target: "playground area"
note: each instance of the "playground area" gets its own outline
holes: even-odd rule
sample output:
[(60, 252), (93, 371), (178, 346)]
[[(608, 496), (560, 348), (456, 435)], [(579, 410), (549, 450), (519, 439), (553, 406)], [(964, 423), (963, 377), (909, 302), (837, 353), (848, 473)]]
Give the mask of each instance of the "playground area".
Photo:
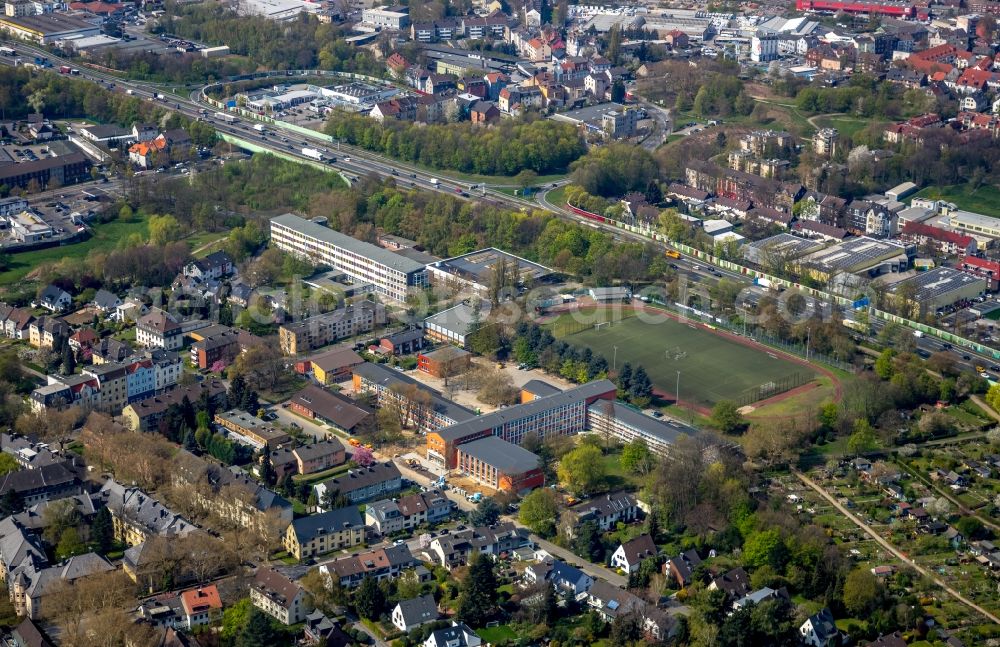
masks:
[(817, 373), (808, 366), (794, 361), (783, 354), (727, 333), (716, 331), (700, 322), (680, 320), (661, 312), (656, 321), (647, 321), (631, 312), (617, 312), (603, 320), (599, 314), (591, 312), (582, 318), (570, 311), (547, 323), (556, 337), (578, 346), (586, 346), (619, 367), (625, 362), (644, 367), (653, 383), (656, 393), (666, 400), (675, 400), (679, 386), (681, 403), (707, 410), (720, 400), (734, 401), (738, 406), (746, 406), (807, 384), (816, 379)]

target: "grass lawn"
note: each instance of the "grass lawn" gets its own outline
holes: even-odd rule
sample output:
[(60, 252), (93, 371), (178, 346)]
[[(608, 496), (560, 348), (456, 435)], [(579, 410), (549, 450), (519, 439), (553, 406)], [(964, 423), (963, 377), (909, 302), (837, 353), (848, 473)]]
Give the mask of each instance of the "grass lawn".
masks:
[(621, 451), (602, 455), (602, 463), (607, 479), (608, 486), (611, 491), (617, 490), (629, 485), (639, 489), (644, 485), (643, 480), (635, 472), (628, 472), (621, 466)]
[(759, 399), (760, 387), (773, 382), (777, 388), (784, 381), (789, 384), (796, 374), (803, 384), (813, 379), (815, 372), (778, 356), (742, 344), (693, 324), (682, 323), (666, 316), (646, 317), (628, 317), (596, 330), (592, 322), (601, 320), (599, 315), (581, 319), (577, 313), (566, 313), (550, 323), (554, 336), (575, 345), (589, 347), (595, 352), (619, 363), (629, 362), (634, 366), (642, 365), (657, 389), (669, 397), (675, 393), (679, 371), (681, 400), (709, 407), (721, 400), (732, 400), (742, 404)]
[(59, 261), (64, 259), (83, 260), (91, 250), (111, 250), (122, 240), (134, 233), (140, 233), (144, 238), (148, 235), (147, 224), (143, 221), (126, 223), (116, 222), (94, 225), (92, 236), (85, 241), (70, 245), (12, 254), (10, 268), (0, 275), (0, 285), (11, 285), (21, 282), (28, 273), (42, 264)]
[(852, 137), (858, 132), (869, 125), (871, 121), (845, 115), (840, 116), (834, 116), (818, 118), (814, 121), (821, 127), (828, 127), (837, 129), (841, 134)]
[(968, 184), (938, 187), (940, 186), (927, 187), (916, 194), (917, 197), (924, 197), (936, 200), (942, 200), (956, 204), (959, 208), (994, 217), (1000, 217), (1000, 189), (989, 185), (984, 185), (975, 190)]
[(826, 376), (820, 376), (814, 381), (815, 387), (800, 394), (760, 407), (747, 414), (747, 419), (752, 423), (757, 422), (762, 424), (776, 417), (794, 417), (815, 412), (818, 406), (826, 400), (832, 400), (835, 394), (835, 386), (832, 379)]
[(499, 626), (484, 628), (476, 631), (477, 635), (485, 642), (492, 643), (496, 643), (507, 640), (513, 640), (517, 639), (517, 635), (509, 625), (497, 625)]
[(566, 203), (566, 190), (569, 185), (564, 185), (550, 191), (547, 195), (547, 199), (552, 205), (564, 206)]

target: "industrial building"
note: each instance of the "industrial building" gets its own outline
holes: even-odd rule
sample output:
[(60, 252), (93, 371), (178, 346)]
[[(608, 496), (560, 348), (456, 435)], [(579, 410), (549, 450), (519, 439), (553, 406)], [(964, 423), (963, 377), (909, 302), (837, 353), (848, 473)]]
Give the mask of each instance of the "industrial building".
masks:
[(823, 244), (814, 240), (804, 238), (788, 233), (781, 233), (774, 236), (747, 243), (741, 247), (745, 260), (756, 265), (765, 266), (776, 258), (787, 259), (795, 259), (823, 248)]
[(294, 214), (289, 213), (271, 218), (271, 241), (279, 249), (317, 265), (326, 265), (342, 272), (354, 280), (371, 284), (376, 293), (386, 298), (403, 303), (410, 288), (421, 289), (427, 285), (427, 273), (424, 265), (401, 256), (383, 248), (338, 232)]
[(615, 400), (616, 390), (615, 384), (606, 379), (592, 381), (565, 391), (532, 400), (526, 403), (499, 410), (427, 433), (427, 458), (453, 470), (457, 464), (457, 449), (462, 444), (490, 436), (496, 436), (510, 443), (520, 444), (526, 435), (531, 434), (542, 440), (547, 436), (560, 435), (571, 435), (584, 430), (587, 424), (587, 407), (599, 400)]
[[(913, 317), (950, 306), (960, 301), (974, 299), (982, 295), (988, 288), (986, 280), (960, 270), (948, 267), (938, 267), (912, 276), (896, 283), (890, 288), (889, 295), (896, 303), (897, 307), (909, 306), (912, 312), (908, 314)], [(900, 303), (904, 295), (911, 302), (907, 304)]]
[(804, 256), (798, 262), (801, 271), (820, 281), (826, 281), (837, 275), (865, 275), (870, 278), (885, 274), (905, 271), (909, 268), (916, 251), (914, 246), (865, 237), (856, 237)]
[(493, 489), (516, 493), (525, 492), (544, 485), (544, 477), (539, 456), (529, 451), (494, 436), (489, 436), (457, 447), (457, 470), (475, 481)]
[(100, 25), (90, 20), (72, 15), (52, 13), (38, 15), (26, 16), (16, 16), (0, 15), (0, 30), (11, 36), (44, 45), (49, 45), (65, 39), (98, 36), (102, 33)]
[(882, 15), (897, 18), (907, 18), (911, 19), (916, 17), (916, 6), (909, 2), (896, 2), (889, 0), (856, 1), (850, 0), (796, 0), (796, 11), (810, 11), (833, 14), (840, 12), (852, 14)]

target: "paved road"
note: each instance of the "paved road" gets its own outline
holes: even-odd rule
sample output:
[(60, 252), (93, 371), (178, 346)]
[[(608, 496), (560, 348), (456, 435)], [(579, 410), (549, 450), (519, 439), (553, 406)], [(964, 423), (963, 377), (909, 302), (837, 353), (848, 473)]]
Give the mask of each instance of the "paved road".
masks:
[(886, 540), (877, 532), (848, 510), (823, 488), (798, 470), (792, 470), (794, 474), (806, 485), (821, 495), (842, 514), (875, 540), (882, 547), (898, 559), (909, 565), (922, 575), (928, 578), (960, 602), (995, 623), (1000, 624), (1000, 618), (974, 602), (970, 600), (944, 582), (932, 572), (919, 565), (896, 548)]

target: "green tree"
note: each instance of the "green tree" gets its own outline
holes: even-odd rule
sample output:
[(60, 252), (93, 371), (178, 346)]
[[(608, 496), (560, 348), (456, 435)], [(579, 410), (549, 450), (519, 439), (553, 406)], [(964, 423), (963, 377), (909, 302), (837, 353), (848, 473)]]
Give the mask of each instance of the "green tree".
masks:
[(475, 510), (470, 513), (470, 522), (476, 526), (490, 526), (496, 524), (499, 519), (502, 512), (500, 505), (491, 497), (486, 497), (479, 502)]
[(772, 529), (752, 532), (747, 538), (743, 547), (743, 561), (749, 568), (757, 568), (765, 565), (769, 565), (776, 569), (781, 569), (787, 556), (787, 550), (778, 530)]
[(849, 574), (844, 582), (842, 598), (845, 607), (850, 614), (855, 617), (865, 617), (874, 609), (881, 595), (881, 586), (876, 577), (868, 568), (858, 567)]
[(853, 433), (849, 436), (847, 444), (848, 451), (852, 454), (857, 455), (873, 451), (878, 447), (878, 439), (875, 431), (867, 420), (860, 418), (855, 421)]
[(955, 523), (955, 527), (967, 541), (978, 539), (983, 532), (984, 524), (978, 518), (967, 516), (961, 518)]
[(76, 358), (73, 350), (68, 343), (63, 346), (62, 369), (64, 375), (71, 375), (74, 373), (76, 366)]
[(894, 363), (895, 351), (889, 348), (885, 348), (876, 360), (874, 367), (875, 372), (881, 379), (886, 380), (890, 379), (894, 373)]
[(519, 514), (520, 522), (536, 533), (544, 537), (551, 537), (555, 531), (555, 523), (558, 513), (558, 505), (555, 492), (549, 488), (537, 488), (527, 495), (521, 503)]
[(376, 580), (370, 576), (366, 576), (359, 587), (355, 597), (355, 607), (359, 615), (363, 618), (372, 620), (378, 619), (385, 607), (385, 598), (383, 593)]
[(21, 469), (21, 467), (13, 456), (13, 455), (4, 452), (0, 454), (0, 476), (3, 476), (9, 473), (17, 471)]
[(584, 443), (563, 456), (559, 463), (557, 474), (560, 482), (573, 493), (580, 496), (595, 492), (604, 484), (606, 476), (602, 458), (602, 452), (598, 447)]
[(736, 433), (742, 431), (745, 426), (745, 421), (737, 406), (734, 402), (726, 400), (719, 400), (713, 407), (711, 415), (711, 421), (714, 426), (724, 433)]
[(595, 520), (589, 520), (577, 526), (572, 545), (573, 552), (581, 557), (593, 562), (602, 562), (604, 558), (605, 550), (601, 535), (600, 528)]
[(261, 611), (254, 607), (251, 610), (246, 623), (239, 633), (239, 646), (244, 647), (272, 647), (279, 643), (279, 636), (272, 625), (270, 618)]
[(56, 559), (61, 560), (86, 552), (87, 548), (85, 543), (81, 540), (79, 530), (75, 527), (68, 527), (63, 529), (57, 545), (55, 549)]
[(482, 627), (496, 611), (496, 605), (498, 597), (498, 584), (492, 558), (484, 554), (477, 553), (470, 560), (468, 573), (462, 583), (457, 615), (459, 619), (473, 627)]
[(162, 246), (166, 244), (180, 239), (181, 231), (180, 225), (175, 217), (171, 215), (154, 215), (149, 218), (148, 227), (150, 244), (156, 246)]
[(638, 366), (633, 373), (629, 393), (629, 397), (632, 403), (639, 407), (643, 407), (648, 406), (652, 396), (652, 384), (643, 366)]
[(95, 551), (101, 554), (105, 554), (109, 552), (113, 549), (115, 543), (113, 521), (109, 509), (104, 505), (97, 513), (91, 526), (91, 540)]
[(238, 639), (241, 633), (248, 623), (251, 613), (255, 610), (249, 598), (242, 598), (236, 602), (226, 607), (223, 613), (222, 627), (220, 632), (222, 637), (229, 641), (234, 641)]
[(645, 475), (649, 473), (655, 465), (655, 459), (645, 440), (641, 438), (637, 438), (623, 448), (620, 461), (623, 468), (628, 472), (633, 472)]

